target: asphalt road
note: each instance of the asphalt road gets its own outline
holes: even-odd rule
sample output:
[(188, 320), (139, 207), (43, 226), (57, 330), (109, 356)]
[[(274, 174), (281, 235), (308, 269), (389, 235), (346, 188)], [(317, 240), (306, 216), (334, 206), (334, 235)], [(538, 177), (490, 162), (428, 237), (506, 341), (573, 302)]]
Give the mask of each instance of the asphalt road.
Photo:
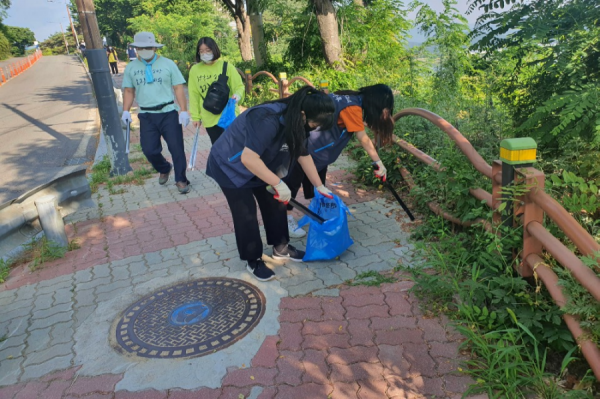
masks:
[(0, 87), (0, 177), (0, 205), (38, 186), (77, 169), (85, 167), (84, 163), (93, 159), (99, 128), (99, 120), (91, 84), (84, 69), (76, 57), (63, 55), (43, 57), (28, 70)]

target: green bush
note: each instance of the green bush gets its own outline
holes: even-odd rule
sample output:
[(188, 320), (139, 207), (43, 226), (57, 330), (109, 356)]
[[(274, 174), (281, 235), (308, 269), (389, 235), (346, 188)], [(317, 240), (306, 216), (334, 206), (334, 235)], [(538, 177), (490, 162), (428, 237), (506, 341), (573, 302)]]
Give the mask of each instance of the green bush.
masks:
[(0, 60), (2, 60), (7, 59), (11, 57), (11, 47), (9, 42), (2, 32), (0, 32)]

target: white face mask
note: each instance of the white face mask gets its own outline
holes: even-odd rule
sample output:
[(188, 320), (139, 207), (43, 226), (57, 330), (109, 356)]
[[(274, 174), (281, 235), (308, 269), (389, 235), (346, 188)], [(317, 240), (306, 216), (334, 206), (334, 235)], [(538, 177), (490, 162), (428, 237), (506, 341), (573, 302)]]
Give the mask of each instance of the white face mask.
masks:
[(208, 63), (206, 62), (211, 62), (213, 59), (214, 58), (213, 53), (206, 53), (204, 54), (200, 54), (200, 58), (203, 62)]
[(153, 50), (143, 49), (145, 50), (138, 50), (137, 52), (140, 57), (145, 60), (149, 60), (153, 58), (155, 54), (155, 51)]

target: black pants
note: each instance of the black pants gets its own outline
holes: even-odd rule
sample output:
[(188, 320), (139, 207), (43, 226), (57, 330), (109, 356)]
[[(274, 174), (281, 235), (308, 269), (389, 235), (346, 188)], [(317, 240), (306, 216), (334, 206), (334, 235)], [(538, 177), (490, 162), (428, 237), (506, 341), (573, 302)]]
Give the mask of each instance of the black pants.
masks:
[(214, 126), (206, 128), (208, 134), (210, 138), (212, 144), (214, 145), (217, 140), (222, 134), (224, 132), (224, 128), (221, 127), (217, 125)]
[(176, 182), (189, 182), (186, 177), (186, 158), (185, 154), (182, 127), (179, 123), (178, 112), (174, 110), (173, 111), (164, 113), (150, 113), (144, 112), (137, 114), (140, 121), (140, 141), (143, 153), (158, 173), (168, 173), (171, 167), (169, 163), (162, 154), (161, 135), (167, 143), (168, 149), (172, 156)]
[(245, 261), (260, 259), (263, 253), (263, 245), (260, 235), (256, 204), (258, 202), (266, 232), (267, 243), (274, 246), (288, 244), (289, 236), (285, 204), (274, 199), (273, 195), (268, 192), (265, 185), (256, 188), (236, 189), (221, 187), (229, 205), (233, 218), (236, 241), (240, 258)]
[(118, 66), (117, 62), (110, 62), (110, 66), (113, 74), (118, 74)]
[[(305, 199), (310, 199), (314, 198), (314, 187), (308, 178), (305, 174), (300, 164), (296, 163), (291, 172), (291, 173), (282, 180), (288, 185), (292, 194), (292, 198), (295, 199), (301, 186), (303, 189)], [(327, 166), (318, 172), (320, 178), (323, 184), (326, 182)], [(291, 211), (294, 205), (288, 204), (287, 209)]]

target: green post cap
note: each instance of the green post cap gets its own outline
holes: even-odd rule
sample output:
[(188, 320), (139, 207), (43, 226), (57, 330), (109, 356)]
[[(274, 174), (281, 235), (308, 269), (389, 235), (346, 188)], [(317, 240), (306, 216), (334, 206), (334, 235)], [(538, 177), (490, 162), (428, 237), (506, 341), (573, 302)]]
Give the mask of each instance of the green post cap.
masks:
[(519, 138), (505, 139), (501, 141), (500, 146), (502, 148), (513, 151), (520, 150), (533, 149), (537, 149), (537, 144), (533, 138), (526, 137), (524, 138)]
[(537, 143), (531, 138), (515, 138), (511, 139), (506, 139), (501, 141), (500, 146), (500, 158), (502, 162), (513, 165), (528, 164), (535, 162), (536, 158)]

